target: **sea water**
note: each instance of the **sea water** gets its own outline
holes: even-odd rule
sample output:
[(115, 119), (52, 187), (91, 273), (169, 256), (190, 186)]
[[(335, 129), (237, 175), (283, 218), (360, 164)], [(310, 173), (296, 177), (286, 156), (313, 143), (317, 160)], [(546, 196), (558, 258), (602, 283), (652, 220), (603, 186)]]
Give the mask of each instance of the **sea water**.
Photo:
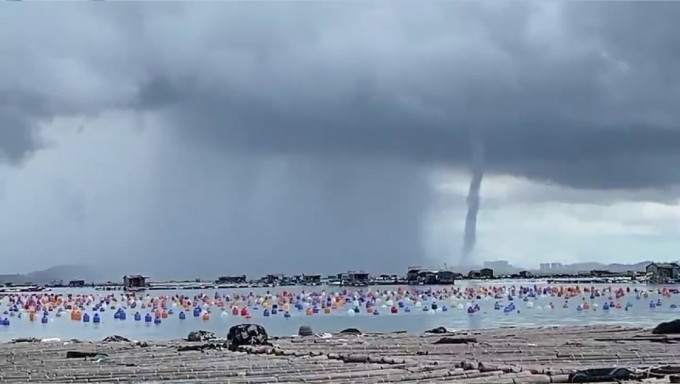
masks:
[[(516, 309), (508, 313), (503, 312), (503, 307), (511, 302), (506, 296), (499, 300), (492, 297), (472, 300), (457, 299), (457, 303), (467, 306), (477, 304), (481, 310), (471, 315), (464, 309), (458, 309), (448, 299), (436, 301), (439, 307), (448, 306), (448, 311), (424, 311), (410, 303), (411, 312), (407, 313), (401, 307), (398, 314), (391, 314), (388, 308), (377, 307), (379, 315), (367, 314), (363, 305), (359, 314), (347, 314), (352, 305), (342, 306), (328, 314), (320, 312), (311, 316), (291, 306), (290, 318), (284, 318), (283, 311), (268, 317), (263, 316), (262, 306), (257, 310), (250, 308), (251, 319), (232, 315), (227, 304), (228, 316), (222, 316), (222, 310), (213, 306), (209, 321), (193, 315), (192, 311), (186, 311), (186, 320), (179, 320), (180, 308), (174, 308), (174, 313), (157, 324), (134, 320), (132, 315), (139, 310), (143, 317), (152, 310), (138, 308), (133, 309), (127, 308), (127, 320), (114, 319), (115, 310), (107, 308), (105, 312), (99, 312), (102, 322), (98, 324), (72, 321), (67, 311), (60, 317), (55, 316), (56, 312), (49, 312), (47, 324), (41, 324), (42, 312), (36, 313), (36, 321), (30, 322), (27, 312), (20, 317), (1, 314), (0, 318), (10, 317), (11, 326), (0, 326), (0, 341), (8, 341), (14, 338), (24, 337), (96, 340), (112, 335), (119, 335), (135, 340), (183, 339), (190, 331), (201, 330), (212, 331), (219, 335), (225, 335), (231, 326), (248, 322), (262, 324), (271, 335), (293, 335), (301, 325), (311, 326), (315, 333), (336, 332), (349, 327), (371, 332), (408, 331), (419, 332), (439, 326), (460, 330), (514, 326), (524, 327), (578, 325), (609, 323), (633, 326), (652, 327), (663, 321), (671, 320), (680, 316), (680, 309), (671, 308), (671, 304), (680, 305), (680, 295), (675, 294), (668, 298), (656, 293), (657, 288), (639, 285), (611, 285), (612, 291), (620, 287), (631, 289), (623, 298), (611, 300), (622, 304), (622, 308), (602, 309), (604, 303), (608, 301), (608, 293), (590, 300), (590, 293), (584, 293), (579, 297), (569, 298), (569, 308), (563, 308), (564, 298), (547, 296), (531, 298), (527, 302), (516, 296), (513, 301)], [(192, 297), (202, 293), (212, 297), (216, 294), (263, 294), (267, 291), (274, 293), (285, 290), (297, 293), (303, 291), (338, 291), (338, 287), (277, 287), (273, 288), (247, 288), (241, 289), (148, 291), (152, 296), (181, 295)], [(120, 291), (97, 291), (86, 289), (55, 289), (49, 293), (78, 295), (89, 294), (100, 295), (111, 294), (120, 295)], [(635, 290), (650, 290), (648, 298), (636, 299)], [(373, 291), (396, 290), (397, 286), (380, 286), (369, 288)], [(589, 310), (577, 311), (577, 305), (585, 301), (591, 305)], [(506, 286), (534, 286), (527, 282), (502, 283)], [(662, 306), (650, 308), (649, 301), (661, 299)], [(7, 298), (2, 301), (2, 312), (7, 308)], [(493, 309), (497, 300), (502, 306), (500, 310)], [(477, 285), (500, 285), (493, 282), (484, 282)], [(595, 289), (603, 289), (609, 285), (598, 284)], [(423, 290), (428, 287), (401, 287)], [(94, 315), (89, 307), (82, 312)], [(626, 303), (631, 303), (632, 307), (625, 311)], [(431, 287), (434, 291), (446, 287)], [(591, 284), (580, 284), (581, 289)], [(552, 301), (554, 309), (548, 308)]]

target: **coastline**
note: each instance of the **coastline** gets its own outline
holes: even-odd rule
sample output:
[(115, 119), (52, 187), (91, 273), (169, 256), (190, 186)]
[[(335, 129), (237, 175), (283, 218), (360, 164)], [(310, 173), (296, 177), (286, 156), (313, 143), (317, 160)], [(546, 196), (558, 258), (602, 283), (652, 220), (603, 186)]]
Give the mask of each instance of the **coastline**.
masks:
[[(22, 343), (5, 343), (0, 350), (0, 382), (72, 383), (105, 382), (268, 383), (273, 382), (356, 383), (401, 382), (513, 383), (568, 382), (570, 372), (591, 368), (632, 368), (647, 369), (651, 367), (670, 366), (677, 367), (664, 372), (680, 372), (680, 345), (670, 336), (652, 335), (650, 329), (626, 327), (618, 325), (597, 325), (532, 328), (514, 327), (436, 334), (387, 333), (356, 335), (339, 334), (305, 337), (282, 337), (270, 339), (274, 346), (241, 347), (239, 352), (216, 349), (177, 352), (180, 346), (199, 346), (203, 343), (179, 340), (149, 341), (142, 344), (132, 342)], [(65, 358), (68, 351), (107, 353), (107, 357), (99, 361), (94, 358)], [(652, 381), (669, 381), (668, 374)], [(444, 337), (454, 344), (438, 344)]]

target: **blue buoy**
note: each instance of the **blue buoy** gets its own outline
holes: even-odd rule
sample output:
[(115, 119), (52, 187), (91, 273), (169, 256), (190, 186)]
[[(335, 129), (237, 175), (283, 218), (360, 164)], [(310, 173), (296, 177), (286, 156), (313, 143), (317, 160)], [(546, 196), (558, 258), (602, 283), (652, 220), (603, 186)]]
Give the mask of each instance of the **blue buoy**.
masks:
[(290, 318), (291, 316), (289, 312), (287, 310), (284, 314), (284, 318)]
[(168, 309), (168, 314), (170, 315), (174, 314), (174, 312), (171, 308), (169, 311)]
[(201, 308), (199, 307), (195, 307), (193, 311), (193, 316), (195, 317), (199, 317), (201, 313)]
[(448, 307), (445, 305), (441, 307), (442, 311), (442, 312), (446, 312), (448, 311)]
[(100, 317), (98, 313), (95, 313), (92, 320), (93, 320), (93, 323), (100, 323), (101, 321)]
[(120, 315), (121, 313), (120, 311), (116, 311), (114, 314), (114, 319), (120, 319)]
[(147, 313), (145, 317), (145, 322), (149, 323), (153, 321), (152, 315), (149, 313)]
[(404, 310), (404, 312), (408, 313), (412, 312), (411, 311), (410, 307), (405, 307)]
[(263, 312), (263, 316), (265, 317), (269, 317), (270, 315), (270, 311), (267, 309), (266, 308)]
[(141, 314), (138, 312), (137, 311), (134, 315), (134, 320), (137, 321), (141, 321), (142, 319)]
[(162, 318), (158, 317), (154, 319), (154, 324), (159, 325), (157, 324), (161, 324), (161, 319)]
[(8, 318), (4, 318), (2, 321), (2, 325), (5, 326), (9, 326), (10, 324), (10, 320)]
[(379, 315), (379, 311), (377, 309), (373, 311), (373, 315)]
[(47, 324), (48, 322), (48, 316), (46, 315), (44, 315), (41, 320), (42, 325), (43, 324)]
[(124, 311), (120, 311), (119, 316), (119, 320), (125, 320), (126, 318), (126, 313)]
[(101, 312), (105, 312), (105, 307), (102, 307), (98, 310)]
[(273, 307), (271, 311), (271, 315), (277, 315), (278, 313), (278, 309), (275, 307)]
[(437, 310), (438, 306), (436, 303), (432, 303), (431, 305), (431, 309), (433, 310)]
[(84, 314), (82, 319), (84, 323), (86, 323), (90, 322), (90, 318), (89, 314), (86, 313)]
[(185, 313), (182, 311), (180, 311), (179, 315), (179, 319), (182, 320), (184, 320), (186, 317)]

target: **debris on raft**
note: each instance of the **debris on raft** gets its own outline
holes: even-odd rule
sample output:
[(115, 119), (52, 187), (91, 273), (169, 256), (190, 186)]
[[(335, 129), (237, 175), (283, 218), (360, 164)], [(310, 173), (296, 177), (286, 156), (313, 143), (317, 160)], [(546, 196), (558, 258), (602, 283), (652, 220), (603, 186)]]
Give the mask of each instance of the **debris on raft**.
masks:
[(12, 343), (36, 343), (41, 342), (41, 339), (31, 337), (29, 338), (17, 338), (12, 340)]
[(362, 335), (363, 333), (359, 329), (355, 328), (347, 328), (339, 332), (339, 334), (345, 334), (358, 335)]
[(67, 360), (69, 358), (84, 358), (102, 356), (108, 356), (107, 354), (98, 352), (92, 352), (72, 351), (67, 351), (66, 356)]
[(239, 324), (241, 325), (232, 326), (228, 332), (227, 339), (229, 343), (229, 349), (233, 351), (237, 350), (239, 347), (248, 345), (252, 346), (257, 345), (269, 345), (267, 332), (263, 326), (256, 324)]
[(101, 341), (106, 343), (109, 342), (131, 342), (131, 340), (125, 337), (118, 335), (113, 335), (105, 338)]
[(444, 337), (434, 342), (433, 344), (463, 344), (476, 343), (478, 339), (467, 337), (469, 338), (461, 337)]
[(203, 342), (217, 339), (217, 337), (213, 332), (202, 330), (198, 330), (200, 331), (193, 331), (189, 333), (186, 340), (192, 342)]
[(668, 322), (663, 322), (658, 325), (652, 331), (653, 334), (680, 334), (680, 319), (678, 319)]

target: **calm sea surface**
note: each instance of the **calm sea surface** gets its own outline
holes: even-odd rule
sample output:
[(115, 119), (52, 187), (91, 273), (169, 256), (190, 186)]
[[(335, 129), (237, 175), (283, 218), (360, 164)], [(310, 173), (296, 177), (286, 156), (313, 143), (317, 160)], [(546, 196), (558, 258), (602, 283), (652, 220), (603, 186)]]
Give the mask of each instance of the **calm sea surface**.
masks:
[[(127, 320), (114, 319), (114, 311), (107, 307), (105, 312), (100, 312), (101, 324), (72, 321), (68, 313), (56, 318), (54, 311), (49, 313), (47, 325), (40, 322), (42, 316), (39, 311), (34, 322), (30, 322), (28, 313), (23, 312), (21, 318), (0, 313), (0, 318), (9, 318), (10, 326), (0, 326), (0, 341), (6, 341), (19, 337), (25, 337), (97, 340), (115, 334), (138, 340), (184, 338), (191, 331), (200, 329), (213, 331), (220, 335), (225, 335), (230, 326), (245, 322), (261, 323), (272, 335), (295, 335), (301, 325), (311, 326), (316, 333), (336, 332), (349, 327), (354, 327), (366, 331), (399, 331), (419, 332), (439, 326), (455, 329), (474, 329), (507, 326), (542, 326), (608, 323), (641, 326), (654, 326), (660, 322), (678, 318), (680, 314), (680, 308), (670, 308), (672, 304), (680, 305), (680, 296), (676, 294), (666, 297), (656, 292), (660, 287), (651, 287), (639, 285), (611, 285), (612, 292), (620, 287), (631, 289), (624, 297), (610, 300), (623, 306), (619, 309), (602, 310), (603, 304), (609, 301), (609, 293), (590, 299), (590, 292), (568, 299), (568, 308), (563, 308), (565, 298), (538, 295), (525, 301), (517, 295), (511, 302), (506, 295), (501, 299), (486, 297), (479, 299), (433, 299), (423, 295), (422, 306), (429, 306), (434, 300), (440, 307), (447, 306), (449, 311), (425, 312), (412, 302), (405, 303), (412, 311), (407, 314), (401, 307), (398, 314), (391, 314), (389, 307), (384, 308), (378, 303), (379, 315), (367, 314), (363, 304), (359, 314), (348, 314), (353, 307), (352, 303), (326, 314), (322, 313), (307, 315), (304, 310), (290, 308), (290, 318), (284, 318), (283, 311), (269, 317), (263, 317), (263, 308), (250, 308), (252, 318), (247, 320), (240, 316), (223, 314), (220, 308), (212, 307), (209, 321), (193, 315), (192, 311), (187, 311), (185, 320), (179, 319), (180, 308), (174, 308), (175, 313), (157, 324), (134, 321), (133, 314), (138, 311), (144, 316), (151, 310), (126, 308)], [(152, 296), (181, 294), (192, 297), (203, 293), (211, 297), (217, 294), (263, 294), (268, 290), (274, 293), (286, 290), (298, 293), (304, 289), (308, 292), (338, 291), (337, 287), (279, 287), (275, 288), (171, 291), (149, 291)], [(109, 294), (120, 295), (120, 292), (106, 292), (83, 289), (62, 289), (50, 293), (105, 295)], [(466, 309), (458, 309), (459, 303), (466, 307), (470, 304), (479, 305), (480, 311), (469, 315)], [(521, 282), (494, 284), (507, 287), (534, 286), (534, 283)], [(3, 313), (10, 308), (7, 297), (0, 300), (0, 307)], [(371, 291), (396, 291), (398, 287), (372, 287)], [(517, 310), (505, 314), (502, 308), (512, 302)], [(591, 309), (578, 311), (577, 307), (584, 300), (590, 304)], [(648, 297), (636, 297), (635, 289), (648, 292)], [(652, 301), (661, 300), (661, 306), (649, 308)], [(445, 287), (421, 287), (416, 288), (439, 290)], [(500, 302), (502, 306), (500, 310), (493, 309), (496, 302)], [(595, 285), (595, 289), (604, 289), (610, 285)], [(93, 316), (94, 312), (89, 308), (83, 312)], [(538, 288), (547, 287), (545, 283), (537, 283)], [(477, 284), (474, 288), (490, 286), (486, 284)], [(549, 303), (554, 303), (554, 308), (550, 310)], [(591, 287), (581, 283), (580, 288)]]

